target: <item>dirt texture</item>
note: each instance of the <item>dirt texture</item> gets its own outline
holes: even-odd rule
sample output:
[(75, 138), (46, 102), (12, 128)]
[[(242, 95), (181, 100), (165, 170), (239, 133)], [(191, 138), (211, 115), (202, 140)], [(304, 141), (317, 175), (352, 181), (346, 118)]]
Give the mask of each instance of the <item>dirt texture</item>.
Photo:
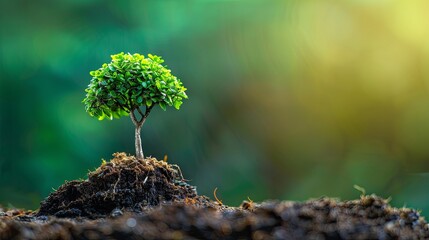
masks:
[(84, 218), (67, 219), (50, 216), (35, 216), (30, 213), (15, 211), (3, 213), (0, 222), (0, 239), (429, 239), (429, 232), (427, 223), (414, 209), (398, 209), (390, 207), (384, 199), (374, 196), (364, 196), (358, 200), (341, 202), (333, 199), (325, 198), (303, 202), (264, 202), (260, 204), (245, 202), (238, 208), (228, 207), (219, 208), (196, 206), (189, 202), (163, 204), (141, 213), (122, 212), (114, 216), (92, 220)]
[(87, 180), (67, 182), (42, 202), (40, 210), (36, 212), (15, 209), (9, 210), (0, 208), (0, 239), (130, 239), (429, 239), (429, 229), (427, 223), (417, 210), (404, 208), (398, 209), (390, 206), (388, 200), (372, 195), (362, 195), (360, 199), (348, 201), (326, 198), (315, 199), (304, 202), (278, 201), (267, 201), (260, 203), (245, 201), (238, 207), (231, 207), (197, 194), (195, 187), (189, 185), (183, 177), (178, 167), (155, 159), (139, 160), (118, 152), (110, 162), (105, 162), (93, 172), (89, 172)]
[(110, 215), (113, 210), (126, 210), (136, 212), (141, 212), (144, 208), (149, 207), (156, 206), (163, 202), (176, 201), (183, 201), (188, 198), (192, 199), (198, 198), (195, 186), (189, 185), (183, 177), (179, 167), (175, 165), (168, 164), (163, 161), (159, 161), (154, 158), (147, 158), (143, 160), (139, 160), (132, 156), (128, 156), (124, 153), (115, 153), (113, 159), (109, 162), (105, 162), (98, 168), (94, 171), (89, 173), (87, 180), (66, 182), (61, 187), (42, 202), (38, 215), (53, 215), (59, 217), (84, 217), (95, 218), (104, 217)]

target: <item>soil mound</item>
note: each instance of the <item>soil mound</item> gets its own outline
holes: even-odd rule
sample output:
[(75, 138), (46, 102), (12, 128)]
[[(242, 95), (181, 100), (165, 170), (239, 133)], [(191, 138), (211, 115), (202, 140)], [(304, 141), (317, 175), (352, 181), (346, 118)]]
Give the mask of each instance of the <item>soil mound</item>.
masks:
[(174, 201), (182, 201), (197, 198), (196, 188), (186, 183), (178, 166), (169, 164), (163, 161), (159, 161), (154, 158), (147, 158), (143, 160), (139, 160), (132, 156), (128, 156), (124, 153), (115, 153), (113, 159), (109, 162), (105, 162), (93, 172), (89, 172), (87, 180), (66, 182), (56, 191), (49, 196), (42, 202), (38, 215), (54, 215), (58, 217), (75, 217), (80, 216), (92, 218), (104, 217), (116, 213), (112, 210), (119, 211), (125, 210), (139, 212), (145, 208), (158, 205), (162, 203)]

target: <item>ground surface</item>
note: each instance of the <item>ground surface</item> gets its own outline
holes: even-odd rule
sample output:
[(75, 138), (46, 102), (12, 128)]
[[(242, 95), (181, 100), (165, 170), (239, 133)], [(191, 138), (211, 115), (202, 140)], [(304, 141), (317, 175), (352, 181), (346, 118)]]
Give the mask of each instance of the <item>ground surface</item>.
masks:
[(416, 210), (392, 208), (385, 199), (374, 196), (362, 196), (359, 200), (347, 201), (340, 201), (333, 199), (323, 198), (301, 202), (270, 202), (254, 203), (246, 200), (240, 207), (229, 207), (203, 196), (198, 196), (194, 187), (189, 185), (183, 178), (178, 167), (153, 159), (146, 161), (140, 161), (124, 154), (116, 154), (114, 159), (89, 174), (87, 180), (67, 182), (43, 201), (39, 212), (0, 209), (0, 239), (429, 239), (428, 225)]

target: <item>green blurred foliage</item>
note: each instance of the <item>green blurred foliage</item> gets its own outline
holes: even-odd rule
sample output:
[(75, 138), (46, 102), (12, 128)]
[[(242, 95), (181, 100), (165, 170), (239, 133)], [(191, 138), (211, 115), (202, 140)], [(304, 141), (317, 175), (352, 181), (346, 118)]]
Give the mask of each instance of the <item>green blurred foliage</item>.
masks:
[(428, 2), (423, 0), (399, 1), (370, 0), (248, 1), (209, 0), (189, 1), (70, 1), (0, 1), (0, 203), (36, 209), (39, 201), (65, 181), (84, 177), (88, 169), (94, 168), (117, 151), (134, 152), (133, 128), (128, 119), (100, 122), (87, 115), (81, 102), (90, 77), (88, 72), (98, 67), (112, 54), (119, 52), (155, 53), (163, 56), (172, 72), (181, 79), (188, 89), (189, 99), (180, 111), (154, 111), (142, 130), (143, 146), (147, 154), (160, 158), (167, 154), (169, 161), (180, 165), (186, 177), (198, 186), (199, 193), (211, 196), (214, 188), (218, 186), (218, 195), (226, 204), (237, 205), (249, 196), (254, 201), (271, 198), (301, 200), (324, 195), (346, 199), (358, 197), (360, 193), (353, 188), (354, 183), (385, 197), (392, 196), (394, 206), (407, 206), (423, 209), (424, 216), (429, 214), (429, 193), (424, 189), (429, 179), (429, 92), (429, 27)]

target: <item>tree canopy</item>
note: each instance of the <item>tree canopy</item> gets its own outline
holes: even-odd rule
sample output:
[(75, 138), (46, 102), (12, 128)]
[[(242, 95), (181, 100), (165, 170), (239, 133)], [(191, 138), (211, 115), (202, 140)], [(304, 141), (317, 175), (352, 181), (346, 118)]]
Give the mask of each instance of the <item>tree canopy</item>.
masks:
[(160, 56), (148, 54), (146, 58), (143, 54), (122, 53), (111, 55), (112, 62), (108, 63), (104, 63), (101, 68), (90, 72), (92, 78), (86, 90), (86, 96), (83, 101), (85, 105), (85, 110), (92, 116), (96, 117), (100, 120), (118, 118), (122, 116), (127, 116), (132, 112), (137, 110), (141, 113), (140, 107), (144, 107), (150, 109), (158, 104), (164, 111), (169, 106), (173, 106), (177, 109), (180, 108), (183, 99), (187, 99), (186, 89), (178, 78), (171, 74), (171, 70), (161, 64), (165, 61)]

